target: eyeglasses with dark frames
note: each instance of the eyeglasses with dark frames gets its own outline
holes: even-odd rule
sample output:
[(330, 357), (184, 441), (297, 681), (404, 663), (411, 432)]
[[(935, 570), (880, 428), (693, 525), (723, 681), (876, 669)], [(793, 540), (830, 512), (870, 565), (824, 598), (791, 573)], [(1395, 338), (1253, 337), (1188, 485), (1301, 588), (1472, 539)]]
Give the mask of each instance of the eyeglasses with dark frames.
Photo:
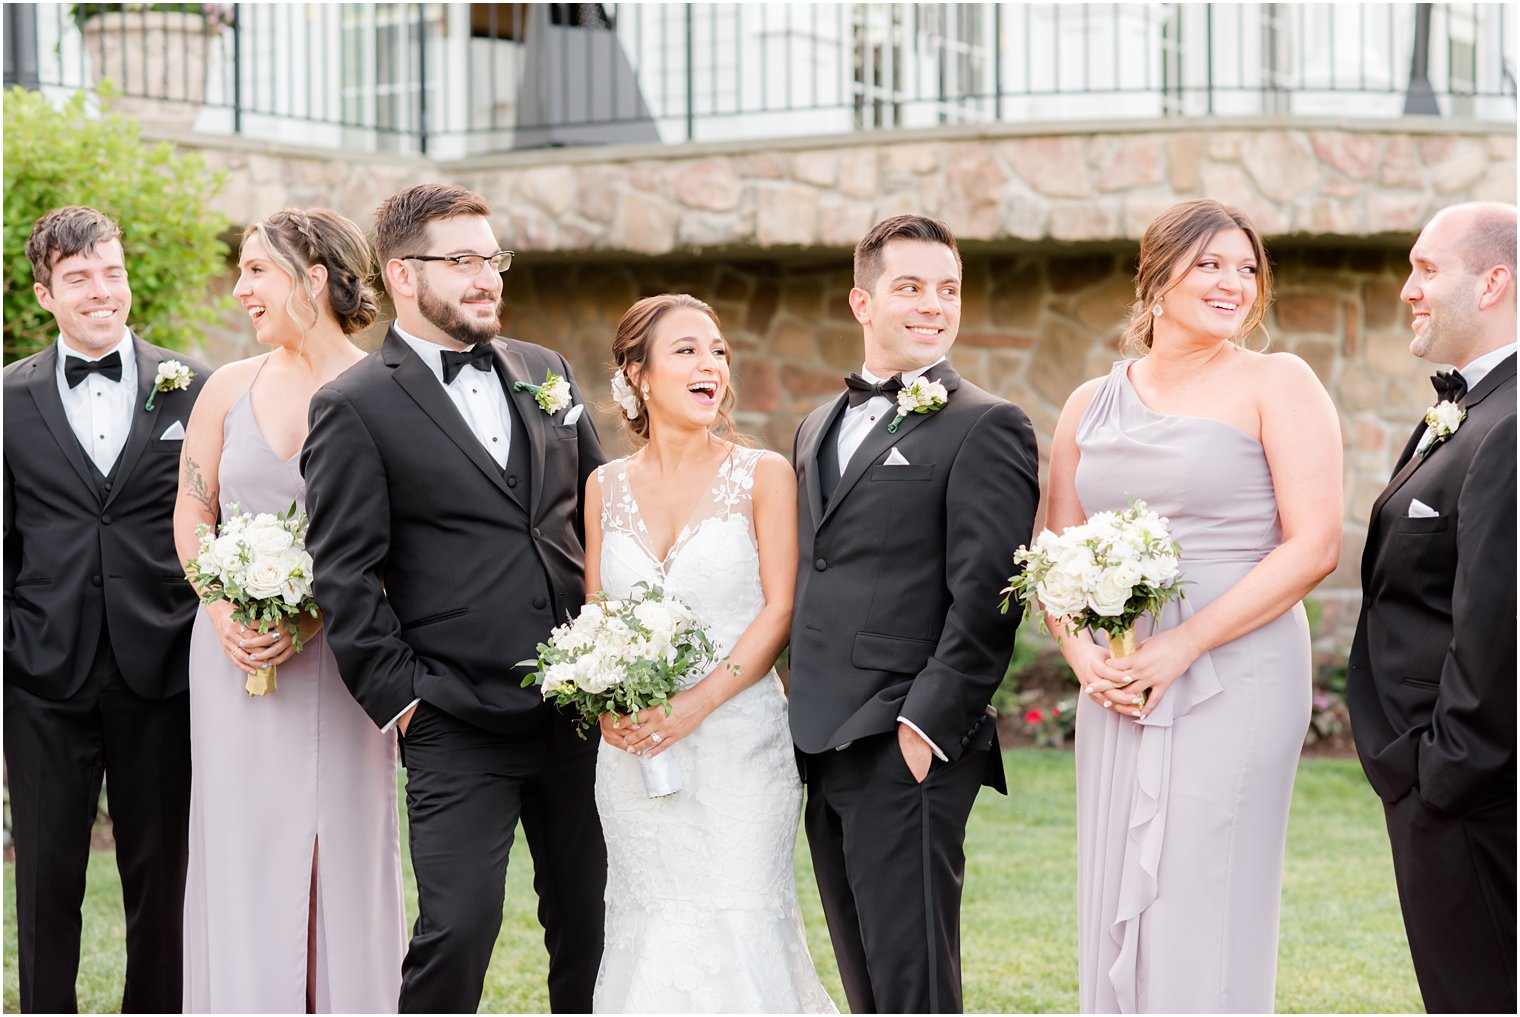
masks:
[(515, 252), (503, 250), (489, 256), (470, 254), (454, 256), (424, 255), (401, 256), (401, 260), (414, 260), (426, 262), (440, 262), (448, 264), (453, 270), (463, 275), (474, 275), (479, 273), (482, 267), (488, 265), (493, 272), (500, 273), (508, 271)]

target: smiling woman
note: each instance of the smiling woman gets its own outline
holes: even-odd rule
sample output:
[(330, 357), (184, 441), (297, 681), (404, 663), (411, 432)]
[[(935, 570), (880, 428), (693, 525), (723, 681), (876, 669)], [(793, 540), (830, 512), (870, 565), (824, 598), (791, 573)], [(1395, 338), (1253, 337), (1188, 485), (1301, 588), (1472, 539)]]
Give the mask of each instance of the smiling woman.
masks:
[(1260, 327), (1272, 289), (1260, 236), (1243, 212), (1204, 199), (1173, 206), (1152, 223), (1142, 242), (1126, 348), (1140, 356), (1079, 387), (1062, 410), (1052, 452), (1046, 526), (1057, 532), (1140, 498), (1166, 519), (1180, 548), (1186, 597), (1142, 624), (1139, 648), (1125, 656), (1048, 618), (1086, 695), (1077, 708), (1080, 1004), (1085, 1012), (1268, 1011), (1273, 1005), (1283, 850), (1294, 772), (1309, 714), (1311, 648), (1301, 600), (1337, 563), (1341, 523), (1341, 445), (1335, 407), (1307, 365), (1293, 355), (1252, 353), (1243, 341)]

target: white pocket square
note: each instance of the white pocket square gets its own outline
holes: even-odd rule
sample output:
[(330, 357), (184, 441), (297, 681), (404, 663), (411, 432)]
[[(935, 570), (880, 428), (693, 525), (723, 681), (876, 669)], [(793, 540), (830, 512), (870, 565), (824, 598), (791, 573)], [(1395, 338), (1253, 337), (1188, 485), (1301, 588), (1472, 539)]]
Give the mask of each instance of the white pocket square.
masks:
[(176, 420), (159, 437), (159, 441), (182, 440), (185, 436), (185, 431), (183, 425), (180, 421)]
[(1440, 515), (1436, 510), (1426, 505), (1417, 499), (1412, 499), (1408, 509), (1408, 518), (1435, 518)]
[(584, 412), (584, 404), (576, 404), (569, 409), (564, 418), (563, 424), (567, 426), (575, 424)]
[(910, 465), (909, 460), (895, 447), (890, 449), (882, 465), (891, 466), (901, 466)]

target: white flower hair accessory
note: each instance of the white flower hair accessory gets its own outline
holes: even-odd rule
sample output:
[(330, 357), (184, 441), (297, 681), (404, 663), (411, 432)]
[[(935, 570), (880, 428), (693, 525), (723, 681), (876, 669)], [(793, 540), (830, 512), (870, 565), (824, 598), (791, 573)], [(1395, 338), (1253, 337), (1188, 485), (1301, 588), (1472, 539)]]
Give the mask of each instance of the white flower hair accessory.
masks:
[(188, 367), (176, 360), (161, 361), (158, 366), (152, 389), (143, 409), (151, 412), (157, 393), (187, 389), (195, 374)]
[(1450, 400), (1444, 400), (1428, 409), (1424, 419), (1428, 429), (1424, 438), (1417, 450), (1417, 455), (1424, 455), (1436, 445), (1447, 440), (1455, 434), (1465, 419), (1466, 411)]
[(629, 420), (637, 419), (640, 413), (639, 400), (623, 369), (616, 368), (611, 378), (611, 389), (613, 397)]

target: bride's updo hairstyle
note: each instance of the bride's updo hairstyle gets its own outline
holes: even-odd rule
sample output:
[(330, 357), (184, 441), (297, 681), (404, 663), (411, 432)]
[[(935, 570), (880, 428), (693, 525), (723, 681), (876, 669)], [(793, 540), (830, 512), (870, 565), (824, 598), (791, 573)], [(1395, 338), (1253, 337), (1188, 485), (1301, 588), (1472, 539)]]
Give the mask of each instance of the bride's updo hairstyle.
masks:
[(1273, 295), (1272, 275), (1260, 233), (1244, 212), (1211, 199), (1196, 199), (1173, 205), (1158, 216), (1147, 229), (1141, 241), (1138, 267), (1135, 278), (1135, 302), (1121, 340), (1121, 350), (1136, 357), (1144, 356), (1152, 348), (1154, 320), (1158, 306), (1165, 313), (1164, 295), (1187, 274), (1181, 272), (1174, 281), (1171, 276), (1179, 262), (1194, 258), (1219, 232), (1239, 228), (1250, 241), (1256, 261), (1257, 298), (1232, 341), (1241, 347), (1253, 331), (1260, 330), (1264, 339), (1263, 348), (1271, 341), (1262, 322)]
[[(707, 315), (721, 332), (721, 323), (712, 306), (688, 294), (661, 294), (639, 299), (625, 313), (617, 327), (613, 343), (614, 370), (612, 384), (618, 415), (635, 445), (644, 445), (649, 439), (649, 418), (642, 389), (628, 369), (635, 365), (642, 367), (648, 356), (650, 342), (659, 323), (670, 311), (681, 308), (697, 310)], [(745, 444), (741, 436), (736, 433), (731, 414), (737, 400), (731, 377), (725, 395), (719, 406), (714, 433)]]
[[(294, 320), (315, 326), (318, 313), (314, 296), (306, 280), (306, 269), (320, 264), (327, 270), (327, 302), (341, 330), (347, 335), (355, 334), (375, 322), (380, 309), (370, 281), (373, 275), (373, 253), (362, 231), (353, 221), (327, 208), (304, 209), (286, 208), (250, 225), (244, 232), (243, 243), (256, 234), (260, 237), (269, 256), (294, 283), (286, 309)], [(298, 313), (294, 298), (298, 292), (305, 295), (305, 307)]]

